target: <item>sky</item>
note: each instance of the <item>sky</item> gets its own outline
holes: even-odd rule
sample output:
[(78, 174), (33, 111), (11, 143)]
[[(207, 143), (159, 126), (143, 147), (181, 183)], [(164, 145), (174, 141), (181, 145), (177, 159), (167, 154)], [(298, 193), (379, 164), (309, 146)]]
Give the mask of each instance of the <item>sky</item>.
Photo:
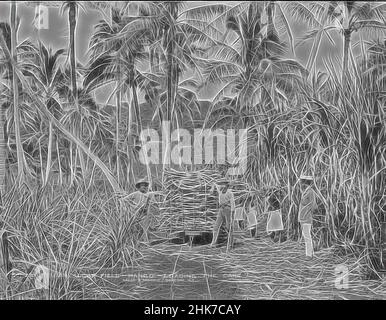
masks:
[[(18, 6), (18, 15), (21, 19), (21, 23), (18, 38), (19, 41), (23, 40), (30, 37), (35, 39), (39, 36), (42, 41), (55, 49), (68, 47), (68, 13), (61, 14), (59, 8), (49, 8), (49, 26), (47, 30), (40, 30), (38, 35), (32, 24), (35, 10), (33, 6), (27, 6), (21, 1)], [(87, 51), (89, 39), (93, 31), (94, 26), (102, 17), (98, 10), (88, 9), (85, 11), (80, 11), (77, 21), (76, 38), (76, 53), (78, 60), (82, 63), (87, 62)], [(322, 60), (320, 57), (327, 54), (335, 55), (340, 54), (342, 45), (339, 35), (334, 35), (336, 46), (332, 46), (327, 40), (324, 40), (320, 49), (319, 59), (317, 61), (318, 67), (322, 68)], [(296, 58), (305, 66), (311, 45), (311, 43), (301, 46), (296, 52)], [(10, 2), (5, 1), (0, 3), (0, 21), (9, 21)], [(300, 24), (290, 21), (291, 27), (296, 38), (301, 36), (307, 29), (305, 25)], [(200, 1), (188, 1), (189, 5), (192, 6), (208, 3)], [(211, 98), (214, 92), (206, 92), (202, 98)], [(102, 93), (103, 96), (97, 96), (98, 100), (103, 100), (105, 94)], [(231, 3), (235, 1), (227, 1)]]

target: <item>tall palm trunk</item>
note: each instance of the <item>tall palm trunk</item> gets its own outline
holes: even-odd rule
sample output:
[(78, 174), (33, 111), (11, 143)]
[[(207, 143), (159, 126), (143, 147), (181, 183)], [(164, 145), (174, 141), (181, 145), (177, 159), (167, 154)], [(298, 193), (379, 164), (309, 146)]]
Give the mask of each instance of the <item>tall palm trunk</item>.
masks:
[(70, 2), (69, 7), (69, 13), (68, 17), (69, 21), (70, 41), (70, 54), (71, 76), (71, 80), (72, 92), (74, 100), (77, 106), (77, 98), (78, 100), (77, 94), (76, 69), (76, 62), (75, 41), (76, 17), (76, 3), (74, 2)]
[[(71, 85), (73, 103), (79, 112), (81, 107), (78, 100), (78, 94), (76, 72), (76, 56), (75, 41), (76, 19), (77, 5), (76, 1), (69, 1), (68, 6), (69, 12), (68, 17), (69, 27), (70, 35), (69, 33), (70, 47), (70, 63)], [(71, 142), (70, 149), (71, 154), (70, 157), (75, 157), (71, 161), (74, 167), (74, 170), (71, 169), (72, 173), (71, 180), (72, 185), (74, 174), (78, 173), (77, 172), (77, 162), (78, 156), (83, 176), (85, 173), (85, 163), (82, 151), (78, 146), (74, 151), (74, 144)], [(82, 131), (81, 124), (77, 121), (75, 121), (74, 128), (74, 134), (77, 138), (82, 139)]]
[(351, 30), (349, 29), (345, 29), (344, 32), (344, 41), (343, 60), (342, 80), (342, 86), (344, 90), (346, 82), (347, 77), (348, 67), (348, 63), (349, 51), (351, 44)]
[[(8, 170), (8, 164), (7, 160), (8, 156), (7, 147), (7, 143), (8, 135), (7, 137), (6, 116), (6, 111), (9, 106), (7, 102), (0, 103), (0, 205), (7, 187), (6, 181)], [(7, 43), (5, 39), (5, 32), (4, 35), (0, 28), (0, 42), (2, 48), (8, 48)], [(11, 56), (9, 55), (9, 51), (4, 52), (4, 53), (8, 61), (8, 65), (7, 69), (10, 74), (12, 68), (11, 61)], [(1, 90), (3, 86), (1, 86), (0, 88)]]
[[(176, 73), (172, 71), (174, 71), (175, 63), (174, 54), (175, 48), (174, 50), (175, 42), (174, 44), (175, 32), (173, 26), (169, 26), (169, 30), (166, 30), (167, 58), (167, 96), (166, 121), (169, 121), (170, 125), (170, 128), (168, 132), (163, 132), (163, 135), (168, 134), (168, 137), (166, 137), (166, 145), (164, 159), (164, 164), (168, 167), (170, 166), (171, 148), (171, 133), (173, 130), (173, 117), (172, 112), (174, 108), (174, 89), (176, 80), (175, 77)], [(171, 15), (177, 20), (177, 8), (173, 5), (171, 5)]]
[[(141, 117), (139, 104), (138, 100), (137, 85), (134, 79), (132, 86), (132, 92), (134, 107), (136, 114), (138, 126), (139, 129), (142, 129), (142, 121)], [(141, 133), (139, 132), (138, 132), (139, 134)]]
[(132, 145), (132, 134), (131, 136), (132, 129), (132, 125), (133, 119), (132, 114), (132, 100), (131, 89), (129, 88), (126, 92), (126, 98), (128, 106), (127, 123), (127, 130), (126, 135), (127, 133), (127, 138), (128, 143), (126, 147), (126, 153), (128, 156), (126, 170), (126, 187), (130, 186), (130, 172), (132, 168), (132, 158), (134, 158), (130, 155), (132, 154), (132, 149), (128, 146)]
[[(68, 21), (69, 25), (69, 39), (70, 43), (69, 48), (70, 63), (71, 91), (71, 98), (73, 103), (75, 104), (74, 107), (79, 108), (77, 98), (76, 70), (75, 49), (75, 39), (76, 17), (76, 3), (70, 2), (69, 3)], [(74, 180), (73, 180), (76, 173), (76, 154), (75, 150), (74, 145), (71, 141), (70, 146), (70, 184), (72, 184)], [(78, 126), (76, 121), (73, 129), (76, 137), (79, 137), (79, 131)]]
[(170, 37), (167, 42), (168, 43), (167, 48), (167, 95), (165, 121), (170, 123), (170, 128), (169, 132), (166, 131), (162, 133), (165, 140), (165, 146), (163, 158), (163, 162), (165, 167), (169, 167), (170, 165), (171, 148), (170, 141), (171, 137), (170, 133), (173, 127), (172, 122), (172, 114), (171, 114), (173, 107), (174, 103), (173, 94), (173, 80), (174, 82), (173, 75), (173, 51), (174, 53), (173, 42), (172, 37)]
[(155, 50), (151, 48), (150, 47), (149, 54), (150, 54), (149, 59), (149, 68), (151, 73), (154, 73), (155, 71)]
[(117, 107), (116, 114), (116, 165), (117, 177), (118, 185), (120, 182), (120, 162), (119, 153), (120, 131), (121, 112), (122, 106), (122, 96), (121, 83), (122, 79), (121, 78), (121, 73), (120, 60), (118, 57), (117, 65), (117, 69), (118, 77), (116, 85), (117, 85), (116, 100)]
[(48, 181), (52, 163), (52, 151), (53, 133), (53, 125), (51, 121), (50, 120), (49, 127), (48, 148), (47, 155), (46, 169), (45, 176), (43, 184), (46, 185)]
[(273, 1), (270, 1), (268, 5), (267, 6), (267, 35), (269, 36), (273, 36), (275, 33), (274, 19), (275, 9), (275, 5)]
[[(24, 157), (20, 133), (20, 125), (19, 102), (19, 95), (18, 78), (16, 74), (16, 67), (13, 63), (12, 68), (12, 80), (13, 98), (14, 118), (15, 136), (17, 153), (18, 173), (18, 180), (23, 182), (24, 178), (24, 166), (23, 157)], [(16, 48), (17, 46), (17, 34), (16, 17), (17, 11), (16, 2), (12, 0), (11, 9), (11, 54), (14, 61), (16, 64), (17, 58)]]
[(0, 197), (1, 201), (2, 201), (4, 194), (6, 190), (6, 175), (7, 169), (6, 165), (7, 161), (6, 162), (7, 156), (7, 151), (6, 136), (5, 129), (6, 131), (5, 122), (5, 117), (6, 107), (5, 103), (1, 104), (0, 105)]
[(173, 106), (173, 59), (173, 43), (171, 39), (170, 38), (168, 42), (167, 53), (167, 100), (166, 117), (165, 121), (170, 121), (171, 119), (171, 113)]
[[(169, 25), (164, 31), (164, 47), (166, 44), (166, 53), (167, 75), (167, 87), (166, 116), (164, 120), (169, 121), (170, 125), (170, 129), (162, 133), (165, 140), (166, 137), (165, 147), (163, 158), (164, 166), (169, 167), (170, 165), (171, 147), (170, 143), (171, 137), (171, 133), (173, 129), (172, 112), (174, 108), (174, 87), (176, 82), (174, 70), (175, 58), (174, 60), (175, 46), (175, 30), (173, 25)], [(171, 17), (175, 20), (177, 20), (178, 10), (177, 6), (173, 3), (169, 3), (169, 12)]]

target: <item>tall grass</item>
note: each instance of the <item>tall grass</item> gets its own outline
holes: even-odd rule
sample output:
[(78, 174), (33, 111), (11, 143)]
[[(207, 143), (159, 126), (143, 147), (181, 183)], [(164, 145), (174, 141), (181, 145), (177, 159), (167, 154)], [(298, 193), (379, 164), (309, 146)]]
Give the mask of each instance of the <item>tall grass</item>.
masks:
[(305, 101), (297, 106), (288, 104), (285, 112), (275, 113), (259, 119), (254, 126), (251, 136), (253, 148), (246, 177), (257, 187), (280, 185), (283, 192), (282, 203), (283, 210), (286, 214), (286, 233), (289, 238), (296, 239), (299, 235), (299, 227), (297, 221), (297, 212), (300, 199), (299, 176), (304, 173), (315, 175), (315, 188), (318, 194), (319, 210), (315, 217), (314, 228), (315, 239), (319, 247), (335, 245), (341, 247), (344, 252), (352, 250), (360, 254), (365, 254), (369, 268), (374, 271), (382, 269), (382, 257), (381, 223), (385, 221), (386, 188), (385, 169), (386, 165), (385, 146), (386, 141), (384, 103), (384, 72), (381, 78), (378, 72), (382, 68), (370, 68), (380, 63), (372, 55), (372, 60), (352, 61), (346, 86), (342, 87), (339, 75), (341, 71), (336, 68), (331, 59), (325, 59), (325, 66), (329, 74), (324, 89), (313, 95), (308, 91), (304, 90)]
[(50, 290), (47, 296), (51, 299), (73, 299), (109, 297), (109, 291), (97, 284), (93, 279), (85, 277), (75, 277), (80, 273), (103, 268), (121, 269), (134, 266), (138, 253), (138, 240), (137, 233), (127, 210), (118, 196), (109, 197), (106, 193), (96, 189), (85, 192), (78, 188), (65, 189), (59, 186), (52, 186), (51, 190), (43, 188), (33, 192), (25, 188), (14, 188), (7, 193), (3, 200), (5, 210), (2, 219), (5, 224), (4, 229), (8, 233), (10, 248), (10, 254), (13, 264), (11, 290), (12, 294), (8, 297), (27, 297), (29, 291), (34, 292), (34, 287), (31, 274), (36, 266), (42, 265), (50, 269)]

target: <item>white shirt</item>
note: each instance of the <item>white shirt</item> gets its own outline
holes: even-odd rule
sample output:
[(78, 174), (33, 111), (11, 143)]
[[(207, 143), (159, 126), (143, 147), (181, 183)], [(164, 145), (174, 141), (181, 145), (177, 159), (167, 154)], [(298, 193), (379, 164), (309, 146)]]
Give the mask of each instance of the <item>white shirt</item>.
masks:
[(220, 191), (219, 194), (219, 203), (220, 207), (223, 206), (228, 205), (230, 206), (232, 211), (236, 210), (235, 209), (235, 203), (234, 196), (232, 191), (228, 189), (225, 193), (224, 193)]
[(307, 187), (307, 188), (302, 195), (299, 208), (298, 219), (300, 223), (312, 223), (312, 218), (314, 209), (315, 210), (317, 210), (318, 206), (317, 205), (315, 191), (311, 188), (313, 187)]

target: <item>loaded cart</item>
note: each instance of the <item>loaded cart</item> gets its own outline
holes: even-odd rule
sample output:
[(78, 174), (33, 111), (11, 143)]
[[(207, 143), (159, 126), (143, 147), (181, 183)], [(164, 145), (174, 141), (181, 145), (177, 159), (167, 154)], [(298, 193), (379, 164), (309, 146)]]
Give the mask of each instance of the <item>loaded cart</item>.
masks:
[[(185, 172), (172, 169), (167, 169), (164, 173), (164, 180), (163, 189), (164, 197), (162, 203), (159, 204), (160, 214), (158, 225), (157, 227), (158, 231), (168, 235), (169, 238), (177, 237), (183, 237), (188, 240), (191, 246), (194, 237), (201, 237), (205, 234), (212, 233), (214, 223), (217, 217), (218, 205), (218, 200), (215, 194), (211, 191), (212, 185), (223, 179), (223, 176), (217, 171), (210, 169), (204, 169)], [(247, 184), (242, 182), (233, 181), (234, 192), (236, 203), (242, 202), (244, 197), (248, 192)]]

